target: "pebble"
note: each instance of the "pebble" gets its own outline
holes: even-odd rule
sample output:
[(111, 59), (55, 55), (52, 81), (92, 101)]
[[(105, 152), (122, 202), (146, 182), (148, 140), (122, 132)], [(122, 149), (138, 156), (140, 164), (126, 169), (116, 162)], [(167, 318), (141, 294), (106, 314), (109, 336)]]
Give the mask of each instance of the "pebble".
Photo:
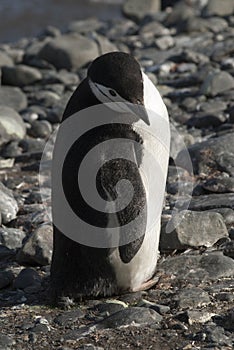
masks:
[(0, 182), (0, 211), (3, 225), (8, 223), (12, 220), (16, 218), (16, 215), (18, 211), (18, 205), (11, 190), (4, 186), (4, 184)]
[(41, 284), (41, 279), (39, 275), (34, 269), (30, 268), (24, 268), (19, 274), (14, 281), (14, 283), (13, 285), (15, 289), (25, 289), (29, 287), (34, 287), (39, 288)]
[(174, 299), (177, 305), (180, 309), (188, 309), (186, 308), (192, 309), (199, 308), (207, 305), (211, 303), (210, 297), (209, 297), (208, 293), (204, 291), (200, 288), (196, 288), (192, 287), (194, 288), (188, 288), (184, 289), (178, 293)]
[(206, 181), (202, 185), (204, 189), (210, 192), (215, 193), (221, 193), (234, 192), (234, 178), (230, 177), (226, 178), (216, 178), (210, 179)]
[(26, 131), (26, 128), (21, 116), (13, 109), (9, 107), (1, 106), (0, 107), (0, 129), (3, 134), (3, 139), (1, 140), (0, 138), (0, 144), (3, 143), (16, 139), (23, 139), (25, 135)]
[(77, 322), (79, 319), (84, 317), (84, 313), (79, 309), (75, 309), (77, 310), (68, 311), (64, 312), (56, 317), (54, 320), (55, 323), (61, 326), (62, 326), (66, 327), (71, 325), (73, 323)]
[(204, 10), (204, 14), (207, 16), (213, 16), (211, 15), (221, 16), (225, 16), (232, 15), (234, 12), (234, 4), (232, 0), (224, 0), (221, 2), (218, 0), (209, 0)]
[(42, 75), (38, 69), (21, 64), (13, 67), (3, 67), (2, 72), (2, 85), (23, 86), (33, 84), (42, 79)]
[(42, 120), (40, 121), (36, 120), (31, 123), (31, 127), (28, 131), (28, 134), (36, 138), (48, 138), (52, 132), (52, 127), (50, 123), (46, 120)]
[(95, 42), (85, 37), (75, 33), (72, 34), (62, 35), (58, 37), (51, 40), (43, 46), (39, 53), (39, 57), (47, 61), (52, 64), (58, 69), (70, 69), (75, 70), (80, 68), (88, 63), (98, 56), (98, 50), (97, 46)]
[(160, 1), (156, 0), (146, 0), (143, 2), (139, 0), (126, 0), (123, 5), (123, 13), (126, 17), (131, 19), (135, 21), (141, 21), (145, 17), (148, 15), (153, 15), (158, 11), (160, 10)]
[(16, 249), (21, 247), (23, 241), (26, 236), (26, 233), (19, 229), (11, 228), (3, 227), (5, 228), (0, 228), (0, 244), (1, 244), (10, 249)]
[(47, 265), (50, 263), (52, 255), (52, 237), (53, 239), (52, 231), (52, 227), (48, 225), (42, 225), (37, 228), (28, 238), (25, 242), (23, 246), (19, 251), (17, 257), (17, 261), (21, 264), (43, 265)]
[(220, 72), (213, 72), (208, 75), (205, 79), (201, 87), (201, 93), (207, 96), (215, 96), (221, 93), (234, 88), (234, 79), (228, 72), (222, 71), (218, 71)]
[[(16, 87), (0, 86), (0, 101), (1, 101), (0, 105), (5, 107), (9, 107), (17, 111), (20, 111), (27, 107), (27, 98), (26, 96), (20, 88)], [(3, 102), (4, 100), (4, 104), (2, 104)]]

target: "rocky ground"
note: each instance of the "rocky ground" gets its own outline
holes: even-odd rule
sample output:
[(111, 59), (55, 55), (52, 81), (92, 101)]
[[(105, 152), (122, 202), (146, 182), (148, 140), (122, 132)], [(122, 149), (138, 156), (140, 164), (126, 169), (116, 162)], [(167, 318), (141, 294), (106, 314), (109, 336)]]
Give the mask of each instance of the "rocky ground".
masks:
[[(79, 349), (183, 349), (232, 350), (234, 340), (234, 191), (234, 16), (234, 4), (232, 0), (180, 1), (171, 9), (159, 13), (158, 0), (138, 1), (128, 0), (123, 7), (125, 19), (102, 22), (92, 19), (70, 23), (66, 32), (62, 33), (56, 28), (50, 27), (33, 39), (23, 39), (13, 44), (0, 45), (1, 86), (0, 91), (0, 254), (0, 320), (1, 326), (0, 349), (54, 349), (58, 350)], [(90, 300), (75, 305), (69, 299), (56, 308), (49, 306), (47, 293), (52, 247), (52, 229), (40, 193), (38, 175), (44, 144), (58, 124), (67, 101), (78, 84), (85, 75), (88, 63), (98, 55), (112, 50), (119, 50), (133, 53), (162, 94), (170, 115), (172, 138), (171, 155), (162, 221), (160, 248), (161, 254), (156, 275), (158, 279), (157, 285), (148, 291), (99, 300)], [(43, 167), (42, 186), (43, 198), (49, 198), (50, 191), (47, 168)], [(172, 214), (176, 227), (169, 235), (166, 229)], [(188, 155), (192, 162), (193, 173), (189, 165)]]

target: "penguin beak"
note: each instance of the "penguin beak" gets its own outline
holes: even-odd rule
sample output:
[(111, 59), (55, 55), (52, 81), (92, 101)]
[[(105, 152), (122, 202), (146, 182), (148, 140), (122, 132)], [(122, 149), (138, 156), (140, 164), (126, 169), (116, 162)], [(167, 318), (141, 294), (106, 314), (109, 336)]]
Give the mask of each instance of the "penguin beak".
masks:
[(145, 105), (139, 104), (134, 104), (129, 107), (135, 115), (136, 115), (148, 125), (150, 125), (150, 123), (149, 119), (148, 114), (144, 106)]

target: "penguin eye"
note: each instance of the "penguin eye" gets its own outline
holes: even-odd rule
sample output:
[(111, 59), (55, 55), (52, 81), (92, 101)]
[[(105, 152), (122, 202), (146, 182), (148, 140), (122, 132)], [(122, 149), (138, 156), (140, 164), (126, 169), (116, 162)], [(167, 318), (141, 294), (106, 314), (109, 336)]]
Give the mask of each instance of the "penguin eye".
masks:
[(114, 96), (113, 97), (117, 96), (116, 92), (114, 90), (110, 89), (109, 91), (110, 95)]

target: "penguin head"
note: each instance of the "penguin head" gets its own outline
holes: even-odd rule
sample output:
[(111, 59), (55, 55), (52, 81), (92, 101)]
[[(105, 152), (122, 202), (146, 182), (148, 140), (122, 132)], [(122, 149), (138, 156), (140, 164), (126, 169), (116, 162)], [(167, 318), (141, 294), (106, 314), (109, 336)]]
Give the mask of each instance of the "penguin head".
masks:
[[(146, 112), (139, 106), (144, 106), (144, 94), (143, 77), (140, 64), (137, 61), (132, 55), (122, 52), (111, 52), (100, 56), (94, 60), (88, 69), (88, 79), (91, 90), (96, 97), (101, 103), (116, 102), (130, 103), (134, 105), (130, 108), (133, 113), (142, 114), (141, 118), (149, 125), (149, 121)], [(121, 112), (125, 112), (130, 107), (124, 107)]]

